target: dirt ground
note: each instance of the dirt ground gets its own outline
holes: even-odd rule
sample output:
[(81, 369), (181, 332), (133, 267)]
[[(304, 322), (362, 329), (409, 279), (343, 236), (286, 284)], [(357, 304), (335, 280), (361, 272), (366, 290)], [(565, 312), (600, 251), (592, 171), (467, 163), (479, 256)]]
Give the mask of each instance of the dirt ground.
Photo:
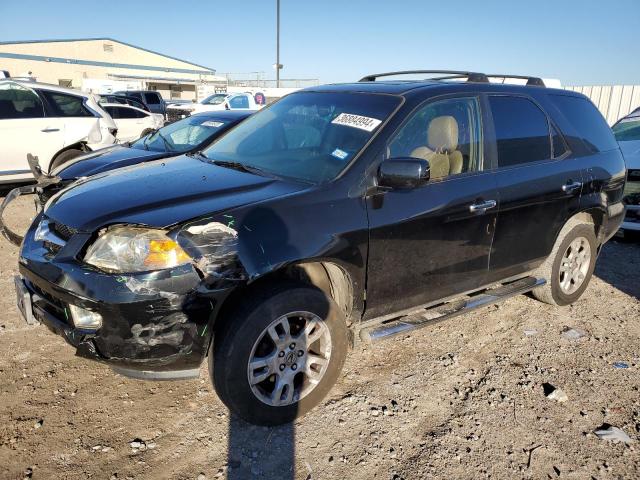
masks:
[[(276, 428), (255, 427), (231, 417), (210, 386), (207, 369), (203, 368), (199, 379), (179, 382), (142, 382), (115, 375), (108, 367), (75, 357), (71, 347), (43, 327), (27, 326), (16, 311), (13, 286), (18, 250), (3, 240), (0, 245), (0, 478), (68, 479), (170, 478), (174, 479), (251, 478), (286, 479), (568, 478), (579, 479), (640, 478), (640, 245), (612, 240), (602, 252), (594, 278), (582, 300), (571, 307), (551, 307), (524, 296), (373, 346), (357, 346), (348, 359), (341, 379), (321, 405), (293, 425)], [(627, 444), (600, 439), (593, 432), (605, 423), (621, 428), (634, 442)], [(25, 224), (32, 212), (26, 199), (8, 213), (13, 224)], [(569, 399), (562, 402), (545, 397), (544, 383), (563, 390)], [(567, 326), (585, 334), (573, 339)]]

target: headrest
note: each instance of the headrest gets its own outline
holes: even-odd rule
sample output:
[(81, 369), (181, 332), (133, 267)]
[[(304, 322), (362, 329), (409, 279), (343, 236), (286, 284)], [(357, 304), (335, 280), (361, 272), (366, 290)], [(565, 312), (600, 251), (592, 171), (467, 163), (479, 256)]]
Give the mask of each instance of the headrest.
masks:
[(440, 116), (435, 118), (429, 123), (427, 135), (429, 148), (439, 153), (446, 152), (451, 152), (457, 149), (458, 143), (458, 124), (456, 120), (453, 116)]

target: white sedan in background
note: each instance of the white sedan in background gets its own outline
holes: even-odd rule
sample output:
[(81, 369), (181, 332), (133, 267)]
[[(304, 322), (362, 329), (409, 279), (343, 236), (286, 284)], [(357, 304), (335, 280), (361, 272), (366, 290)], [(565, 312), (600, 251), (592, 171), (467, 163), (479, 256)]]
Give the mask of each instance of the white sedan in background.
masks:
[(209, 96), (197, 103), (177, 104), (168, 103), (166, 110), (168, 121), (172, 122), (189, 116), (197, 113), (213, 111), (228, 110), (235, 110), (254, 111), (260, 109), (263, 105), (257, 104), (253, 95), (249, 93), (218, 93)]
[(133, 106), (116, 103), (100, 104), (109, 114), (114, 121), (117, 127), (117, 139), (119, 143), (135, 140), (151, 132), (160, 128), (164, 125), (164, 115), (153, 113)]
[(34, 179), (27, 158), (28, 154), (38, 157), (40, 167), (47, 172), (86, 152), (106, 147), (115, 143), (116, 124), (97, 102), (97, 96), (53, 85), (9, 78), (0, 80), (0, 183), (10, 183)]

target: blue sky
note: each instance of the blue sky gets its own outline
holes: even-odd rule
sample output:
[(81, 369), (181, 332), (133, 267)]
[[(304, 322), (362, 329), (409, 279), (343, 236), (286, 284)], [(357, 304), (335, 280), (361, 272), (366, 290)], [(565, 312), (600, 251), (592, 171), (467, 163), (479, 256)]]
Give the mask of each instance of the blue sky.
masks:
[[(318, 78), (323, 82), (350, 81), (368, 73), (401, 69), (464, 69), (498, 73), (508, 72), (558, 78), (565, 84), (640, 84), (640, 61), (638, 55), (640, 24), (640, 0), (616, 0), (607, 2), (588, 0), (491, 1), (361, 0), (281, 0), (281, 61), (285, 66), (281, 78)], [(93, 2), (71, 0), (47, 1), (24, 0), (16, 1), (0, 0), (0, 40), (100, 37), (106, 36), (215, 68), (220, 72), (247, 72), (264, 71), (267, 78), (275, 78), (275, 0), (126, 1)]]

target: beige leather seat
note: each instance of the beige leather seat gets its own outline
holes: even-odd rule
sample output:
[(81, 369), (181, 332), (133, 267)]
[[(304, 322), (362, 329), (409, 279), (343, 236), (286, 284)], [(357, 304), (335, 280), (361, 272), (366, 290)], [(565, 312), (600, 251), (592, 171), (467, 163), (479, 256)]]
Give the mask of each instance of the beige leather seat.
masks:
[(463, 157), (461, 152), (457, 150), (458, 144), (458, 124), (456, 120), (453, 116), (440, 116), (431, 120), (428, 126), (427, 133), (427, 146), (418, 147), (411, 152), (412, 157), (425, 159), (429, 161), (430, 165), (430, 174), (431, 178), (441, 178), (452, 174), (461, 173), (463, 165)]

